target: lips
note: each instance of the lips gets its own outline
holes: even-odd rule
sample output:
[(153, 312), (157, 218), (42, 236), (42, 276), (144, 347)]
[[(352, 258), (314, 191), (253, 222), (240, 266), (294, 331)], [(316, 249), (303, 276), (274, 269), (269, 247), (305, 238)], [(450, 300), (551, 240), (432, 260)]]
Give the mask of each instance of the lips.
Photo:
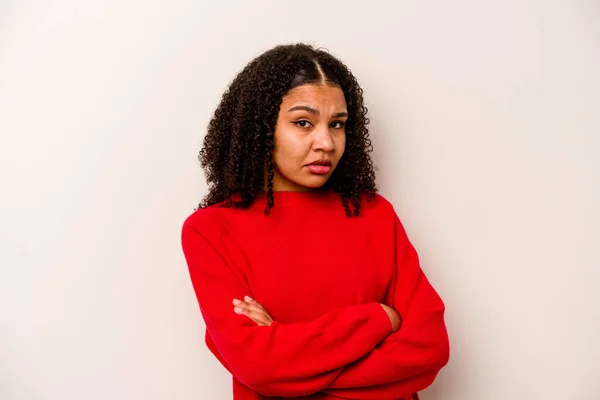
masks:
[(330, 160), (324, 159), (320, 159), (322, 160), (317, 160), (307, 165), (327, 166), (331, 166), (332, 164)]
[(320, 160), (317, 160), (307, 165), (308, 170), (313, 174), (318, 175), (324, 175), (330, 172), (330, 171), (332, 167), (332, 162), (329, 160), (324, 159)]

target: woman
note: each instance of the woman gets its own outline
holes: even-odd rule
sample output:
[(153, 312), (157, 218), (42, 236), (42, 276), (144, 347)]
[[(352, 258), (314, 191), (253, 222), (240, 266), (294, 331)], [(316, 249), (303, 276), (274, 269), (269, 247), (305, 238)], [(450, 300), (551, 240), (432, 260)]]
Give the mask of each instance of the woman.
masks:
[(209, 194), (183, 225), (182, 244), (194, 288), (206, 326), (206, 345), (233, 376), (234, 400), (288, 397), (308, 399), (417, 399), (416, 393), (430, 385), (449, 357), (449, 345), (444, 320), (444, 304), (420, 269), (417, 256), (391, 204), (377, 193), (362, 90), (348, 68), (329, 53), (301, 44), (275, 47), (250, 62), (230, 84), (211, 121), (199, 157), (209, 184)]

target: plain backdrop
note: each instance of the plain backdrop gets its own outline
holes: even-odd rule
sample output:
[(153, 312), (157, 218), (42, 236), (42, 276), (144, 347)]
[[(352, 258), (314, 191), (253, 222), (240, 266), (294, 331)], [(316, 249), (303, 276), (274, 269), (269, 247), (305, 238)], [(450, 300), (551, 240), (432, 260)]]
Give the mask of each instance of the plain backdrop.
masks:
[(452, 360), (422, 397), (426, 400), (600, 400), (600, 46), (600, 4), (595, 0), (281, 1), (4, 0), (0, 2), (0, 388), (1, 400), (230, 400), (230, 377), (204, 347), (203, 324), (180, 248), (180, 226), (207, 190), (196, 158), (207, 123), (229, 81), (252, 58), (276, 44), (302, 41), (326, 48), (349, 65), (365, 90), (381, 193), (391, 200), (421, 255), (423, 267), (447, 304), (447, 321), (452, 343)]

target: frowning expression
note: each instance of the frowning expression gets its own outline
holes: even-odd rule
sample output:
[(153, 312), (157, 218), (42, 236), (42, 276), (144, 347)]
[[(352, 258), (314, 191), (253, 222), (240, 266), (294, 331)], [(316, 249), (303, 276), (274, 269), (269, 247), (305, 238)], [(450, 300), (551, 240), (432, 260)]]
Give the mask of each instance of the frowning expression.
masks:
[(305, 191), (319, 188), (325, 184), (337, 166), (345, 150), (346, 138), (345, 124), (348, 117), (347, 107), (343, 91), (338, 87), (325, 84), (306, 84), (294, 88), (282, 99), (274, 134), (275, 146), (273, 157), (276, 165), (273, 186), (274, 191)]

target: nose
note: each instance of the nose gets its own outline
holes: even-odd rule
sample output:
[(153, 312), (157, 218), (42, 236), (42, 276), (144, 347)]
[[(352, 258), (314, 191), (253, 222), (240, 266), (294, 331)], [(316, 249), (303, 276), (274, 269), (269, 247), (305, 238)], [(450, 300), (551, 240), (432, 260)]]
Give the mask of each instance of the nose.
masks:
[(330, 130), (328, 126), (322, 126), (313, 130), (314, 137), (313, 144), (313, 151), (319, 151), (330, 152), (335, 149), (335, 145)]

